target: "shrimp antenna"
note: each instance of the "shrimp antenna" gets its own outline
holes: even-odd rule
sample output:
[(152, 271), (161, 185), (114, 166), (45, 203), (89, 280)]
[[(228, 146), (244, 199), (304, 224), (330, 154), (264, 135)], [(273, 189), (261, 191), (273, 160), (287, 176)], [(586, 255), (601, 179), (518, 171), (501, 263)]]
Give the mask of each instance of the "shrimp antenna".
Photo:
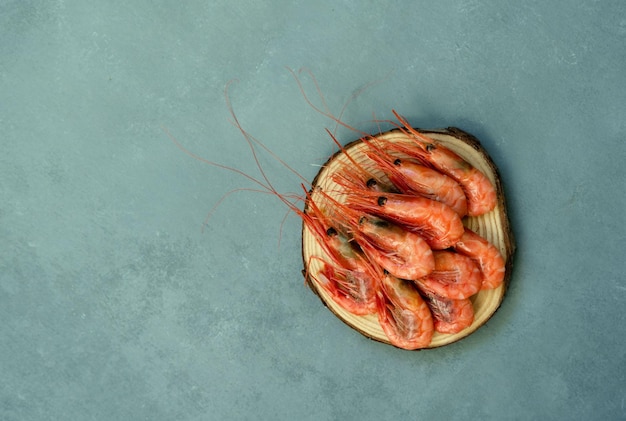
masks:
[[(308, 96), (301, 81), (295, 71), (288, 67), (287, 66), (287, 70), (291, 73), (295, 80), (303, 97), (307, 103), (312, 108), (317, 112), (322, 115), (332, 120), (337, 124), (342, 126), (350, 130), (365, 136), (369, 135), (369, 133), (364, 132), (353, 127), (342, 121), (336, 117), (329, 111), (324, 99), (322, 99), (323, 104), (325, 109), (321, 109), (312, 102)], [(311, 75), (314, 82), (319, 93), (319, 87), (314, 77)], [(303, 72), (303, 69), (299, 70)]]
[[(369, 82), (354, 92), (352, 94), (344, 104), (337, 117), (334, 117), (328, 106), (319, 84), (313, 73), (308, 69), (304, 68), (300, 68), (298, 73), (306, 72), (312, 80), (318, 95), (324, 107), (326, 114), (322, 114), (335, 121), (335, 127), (332, 134), (336, 135), (338, 128), (341, 124), (343, 115), (352, 102), (365, 91), (389, 78), (394, 71), (393, 69), (386, 74), (383, 78)], [(302, 91), (303, 91), (302, 86), (294, 71), (287, 67), (287, 68), (292, 74), (298, 83)], [(312, 105), (305, 94), (302, 92), (308, 103)], [(347, 126), (346, 126), (352, 130), (355, 129)]]
[(407, 119), (394, 110), (391, 111), (401, 124), (402, 125), (394, 124), (406, 134), (412, 134), (415, 139), (426, 143), (426, 145), (419, 142), (414, 142), (421, 148), (425, 150), (428, 144), (432, 144), (434, 140), (430, 138), (417, 130), (410, 125)]
[[(291, 198), (296, 202), (303, 199), (293, 194), (281, 194), (277, 192), (266, 177), (267, 184), (248, 174), (243, 171), (233, 167), (211, 161), (196, 154), (186, 148), (171, 134), (167, 128), (162, 127), (162, 129), (174, 144), (183, 152), (193, 158), (201, 162), (238, 174), (254, 183), (263, 189), (242, 188), (236, 189), (229, 192), (222, 196), (214, 206), (210, 210), (204, 220), (202, 226), (202, 233), (210, 218), (220, 204), (233, 193), (241, 191), (250, 191), (267, 194), (271, 194), (279, 198), (288, 207), (289, 211), (293, 211), (298, 214), (300, 211), (295, 204), (286, 198)], [(282, 231), (282, 222), (281, 224), (281, 233)]]
[[(357, 90), (351, 95), (342, 108), (337, 118), (340, 122), (349, 104), (353, 102), (356, 98), (369, 89), (374, 86), (381, 83), (385, 80), (389, 78), (393, 72), (393, 68), (382, 79), (376, 80), (369, 82)], [(336, 122), (334, 133), (338, 130), (339, 124), (340, 123)]]
[[(345, 148), (327, 128), (326, 130), (333, 141), (339, 148), (344, 155), (363, 175), (367, 175), (374, 180), (379, 183), (384, 184), (380, 178), (374, 174), (373, 174), (365, 168), (351, 156)], [(369, 141), (366, 141), (368, 145), (369, 145)], [(365, 141), (363, 137), (361, 140)]]
[(256, 151), (252, 142), (256, 143), (287, 169), (307, 184), (308, 180), (281, 158), (259, 140), (246, 131), (240, 123), (234, 111), (228, 92), (232, 84), (238, 80), (234, 79), (227, 83), (224, 90), (224, 94), (227, 107), (232, 118), (234, 126), (240, 131), (248, 143), (253, 155), (258, 168), (266, 182), (270, 185), (269, 181), (257, 158)]
[[(218, 200), (208, 212), (203, 222), (202, 227), (202, 233), (208, 224), (208, 221), (219, 206), (223, 201), (231, 195), (242, 191), (259, 193), (264, 194), (274, 195), (272, 191), (249, 188), (237, 188), (226, 193)], [(290, 212), (294, 211), (295, 204), (292, 203), (289, 207), (285, 215), (282, 220), (281, 225), (280, 231), (282, 236), (282, 227), (286, 219)], [(292, 198), (293, 202), (302, 201), (302, 197), (295, 195), (295, 193), (291, 193), (283, 195), (283, 196)]]
[(251, 176), (243, 171), (236, 168), (214, 162), (200, 156), (192, 152), (186, 148), (171, 134), (167, 128), (162, 127), (162, 129), (174, 144), (181, 150), (186, 154), (195, 159), (206, 164), (227, 170), (238, 174), (244, 177), (267, 190), (271, 191), (271, 187), (267, 185), (255, 178)]
[(242, 134), (248, 144), (257, 167), (263, 179), (271, 191), (275, 193), (280, 199), (284, 201), (280, 194), (276, 190), (267, 176), (261, 165), (255, 148), (253, 142), (259, 144), (282, 164), (299, 177), (306, 181), (303, 177), (267, 148), (259, 141), (251, 136), (243, 127), (240, 123), (235, 113), (228, 95), (228, 90), (230, 86), (235, 80), (231, 80), (227, 84), (224, 92), (227, 106), (236, 126)]

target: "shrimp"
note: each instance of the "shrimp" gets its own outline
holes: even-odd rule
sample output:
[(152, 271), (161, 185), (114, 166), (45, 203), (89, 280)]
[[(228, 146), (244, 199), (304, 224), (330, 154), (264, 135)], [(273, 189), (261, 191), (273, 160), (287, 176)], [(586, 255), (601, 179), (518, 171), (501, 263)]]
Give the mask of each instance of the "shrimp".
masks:
[(426, 303), (410, 281), (399, 279), (387, 273), (382, 279), (381, 288), (378, 294), (378, 321), (392, 345), (405, 349), (412, 350), (426, 347), (430, 344), (434, 332), (434, 328), (432, 315)]
[(504, 259), (499, 251), (495, 246), (479, 235), (467, 228), (462, 237), (453, 247), (457, 252), (469, 257), (477, 263), (482, 273), (482, 284), (481, 289), (491, 289), (499, 287), (504, 282), (505, 272), (505, 263)]
[(346, 310), (356, 315), (363, 315), (375, 312), (376, 291), (378, 287), (379, 273), (366, 257), (360, 249), (356, 248), (350, 238), (333, 227), (332, 222), (315, 203), (307, 191), (308, 205), (306, 212), (296, 211), (301, 217), (305, 225), (313, 235), (319, 245), (327, 256), (326, 260), (316, 255), (312, 257), (322, 262), (323, 265), (318, 277), (314, 277), (318, 284), (328, 292), (334, 301)]
[(394, 185), (403, 193), (423, 196), (447, 204), (461, 217), (467, 215), (467, 200), (464, 192), (460, 185), (454, 179), (433, 169), (410, 160), (392, 156), (369, 141), (365, 141), (368, 146), (373, 149), (365, 153), (387, 176)]
[[(369, 259), (400, 278), (411, 278), (425, 276), (434, 270), (435, 264), (432, 251), (426, 242), (418, 234), (403, 229), (399, 226), (382, 219), (348, 207), (332, 198), (320, 190), (317, 191), (322, 198), (330, 203), (331, 214), (323, 216), (335, 223), (341, 231), (352, 237)], [(319, 209), (310, 195), (308, 202), (310, 206)]]
[(414, 145), (408, 145), (397, 142), (388, 142), (388, 147), (392, 150), (404, 153), (425, 163), (451, 177), (459, 183), (463, 189), (467, 198), (468, 215), (473, 216), (481, 215), (494, 209), (497, 204), (497, 197), (495, 189), (490, 180), (480, 171), (451, 150), (413, 128), (409, 125), (408, 121), (394, 110), (391, 111), (405, 128), (400, 128), (414, 141)]
[(396, 225), (376, 217), (364, 216), (359, 221), (359, 232), (366, 238), (361, 240), (361, 247), (369, 258), (395, 276), (404, 279), (416, 279), (427, 275), (435, 269), (435, 263), (432, 251), (428, 245), (418, 234), (403, 229)]
[(460, 332), (471, 325), (474, 320), (474, 311), (472, 303), (469, 299), (454, 300), (436, 295), (436, 294), (420, 290), (420, 292), (431, 310), (434, 321), (434, 328), (436, 332), (447, 334), (452, 334)]
[(319, 259), (322, 263), (322, 268), (316, 276), (312, 276), (318, 285), (324, 289), (331, 296), (332, 300), (344, 309), (353, 314), (359, 316), (376, 313), (376, 277), (371, 273), (369, 273), (370, 264), (365, 263), (362, 269), (348, 269), (335, 264), (337, 262), (330, 262), (317, 256), (312, 256), (312, 259)]
[(464, 232), (463, 224), (458, 214), (447, 205), (424, 197), (401, 194), (389, 193), (381, 194), (375, 191), (365, 189), (355, 184), (338, 173), (335, 179), (338, 184), (342, 184), (346, 189), (346, 204), (356, 209), (387, 219), (407, 228), (420, 234), (432, 249), (438, 250), (450, 247), (457, 242)]
[(417, 285), (420, 290), (447, 298), (456, 300), (469, 298), (480, 290), (482, 281), (480, 270), (473, 260), (466, 256), (454, 252), (446, 251), (433, 251), (435, 262), (435, 270), (430, 274), (422, 278), (413, 280)]

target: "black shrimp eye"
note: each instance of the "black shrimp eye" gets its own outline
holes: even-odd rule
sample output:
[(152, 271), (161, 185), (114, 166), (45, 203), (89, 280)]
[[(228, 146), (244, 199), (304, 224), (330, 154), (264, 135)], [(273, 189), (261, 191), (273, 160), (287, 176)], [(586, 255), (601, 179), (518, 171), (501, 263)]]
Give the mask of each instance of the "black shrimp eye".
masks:
[(331, 237), (334, 236), (336, 236), (338, 234), (336, 230), (333, 228), (331, 227), (327, 229), (326, 234)]
[(378, 185), (375, 179), (371, 178), (367, 180), (366, 185), (368, 188), (372, 188)]
[(364, 216), (360, 218), (358, 222), (360, 226), (362, 224), (366, 221), (366, 216), (365, 218)]
[(426, 150), (429, 152), (437, 148), (436, 147), (434, 144), (430, 143), (426, 145)]
[(386, 204), (387, 200), (387, 198), (383, 196), (382, 196), (378, 198), (377, 202), (379, 206), (384, 206)]
[(393, 164), (396, 166), (397, 166), (401, 165), (401, 161), (402, 163), (401, 159), (397, 158), (399, 159), (394, 160)]

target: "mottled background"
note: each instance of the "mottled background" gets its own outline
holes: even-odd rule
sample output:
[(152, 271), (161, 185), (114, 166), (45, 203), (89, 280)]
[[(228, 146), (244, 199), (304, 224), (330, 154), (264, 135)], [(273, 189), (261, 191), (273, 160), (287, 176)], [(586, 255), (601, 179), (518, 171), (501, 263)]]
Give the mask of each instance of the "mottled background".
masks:
[[(414, 419), (626, 419), (625, 275), (626, 5), (623, 1), (292, 1), (77, 1), (5, 0), (0, 3), (0, 419), (5, 420)], [(338, 114), (348, 101), (343, 120), (367, 131), (378, 130), (371, 118), (391, 118), (392, 107), (407, 116), (413, 125), (428, 128), (457, 126), (478, 136), (501, 170), (518, 247), (510, 290), (499, 312), (479, 331), (459, 343), (437, 350), (408, 352), (368, 340), (336, 319), (302, 283), (299, 223), (275, 197), (243, 191), (230, 195), (215, 209), (202, 232), (203, 221), (226, 192), (256, 186), (244, 178), (195, 160), (176, 147), (164, 129), (201, 157), (260, 176), (243, 137), (232, 123), (223, 90), (232, 78), (229, 95), (242, 126), (310, 180), (335, 148), (323, 129), (336, 127), (306, 103), (289, 69), (308, 68), (317, 79), (331, 111)], [(260, 161), (280, 192), (299, 192), (299, 179), (266, 154)], [(301, 72), (305, 91), (320, 104), (312, 78)], [(343, 143), (356, 135), (341, 127), (336, 133)]]

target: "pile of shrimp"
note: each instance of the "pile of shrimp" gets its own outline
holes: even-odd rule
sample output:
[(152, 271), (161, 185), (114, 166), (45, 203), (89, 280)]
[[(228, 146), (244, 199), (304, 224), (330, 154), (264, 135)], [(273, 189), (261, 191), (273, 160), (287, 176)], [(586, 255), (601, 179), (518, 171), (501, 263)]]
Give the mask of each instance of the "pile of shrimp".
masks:
[(463, 225), (463, 218), (483, 215), (494, 210), (497, 205), (496, 189), (488, 177), (450, 149), (411, 127), (404, 118), (394, 111), (406, 141), (389, 140), (382, 136), (365, 136), (360, 139), (360, 160), (356, 159), (331, 135), (345, 158), (326, 177), (331, 180), (320, 181), (306, 193), (306, 208), (302, 216), (305, 225), (323, 252), (323, 256), (311, 256), (308, 267), (315, 261), (317, 269), (307, 274), (341, 307), (352, 314), (360, 316), (375, 314), (382, 329), (392, 345), (406, 349), (420, 349), (429, 345), (435, 332), (446, 334), (458, 333), (472, 325), (475, 316), (471, 298), (480, 291), (497, 288), (503, 283), (505, 275), (505, 261), (497, 248), (484, 238)]
[[(308, 257), (304, 274), (306, 279), (312, 279), (338, 305), (355, 316), (376, 315), (382, 329), (393, 346), (412, 350), (429, 346), (435, 332), (450, 334), (460, 332), (473, 324), (474, 314), (471, 298), (481, 290), (498, 288), (503, 282), (505, 274), (505, 262), (497, 247), (463, 225), (463, 219), (492, 212), (497, 205), (496, 189), (485, 175), (450, 149), (411, 127), (404, 117), (393, 111), (399, 123), (392, 123), (408, 140), (404, 142), (388, 141), (382, 136), (363, 135), (360, 140), (366, 159), (358, 161), (326, 130), (347, 160), (331, 175), (332, 188), (327, 189), (318, 183), (311, 184), (258, 140), (242, 128), (230, 104), (226, 85), (225, 96), (233, 122), (247, 142), (261, 176), (260, 180), (241, 170), (205, 159), (187, 150), (166, 130), (169, 137), (183, 152), (202, 162), (240, 175), (256, 184), (258, 188), (238, 189), (272, 194), (303, 220), (304, 229), (310, 232), (322, 253)], [(263, 170), (257, 155), (257, 147), (261, 147), (302, 180), (303, 195), (278, 193)], [(351, 130), (356, 130), (330, 114), (313, 106), (305, 94), (305, 99), (313, 108)], [(230, 192), (220, 199), (209, 213), (208, 218), (219, 204)], [(306, 203), (303, 211), (298, 206), (299, 202)]]

